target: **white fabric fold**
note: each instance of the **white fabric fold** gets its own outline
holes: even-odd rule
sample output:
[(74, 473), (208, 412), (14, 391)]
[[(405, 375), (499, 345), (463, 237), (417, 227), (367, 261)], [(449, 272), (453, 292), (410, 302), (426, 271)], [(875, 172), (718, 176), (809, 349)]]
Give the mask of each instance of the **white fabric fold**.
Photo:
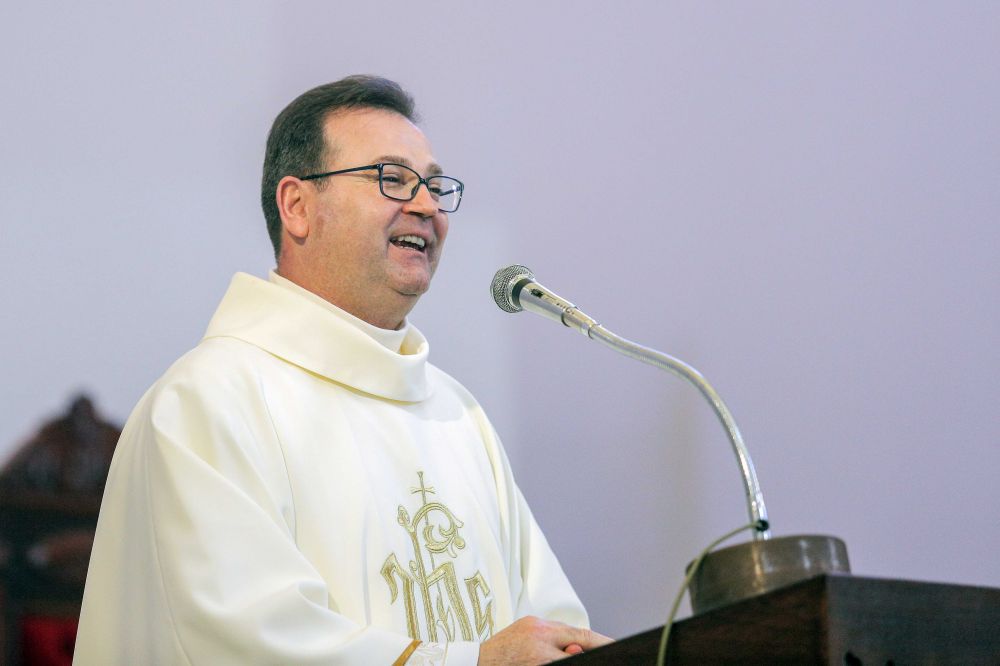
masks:
[(339, 383), (379, 397), (406, 402), (416, 402), (428, 398), (430, 389), (427, 380), (428, 343), (416, 327), (409, 325), (402, 347), (417, 350), (410, 354), (396, 353), (375, 342), (370, 335), (328, 312), (322, 305), (280, 286), (243, 273), (236, 273), (227, 293), (209, 324), (204, 338), (231, 337), (245, 341), (300, 367)]
[(279, 285), (241, 274), (236, 276), (200, 344), (171, 367), (142, 398), (125, 425), (110, 471), (90, 563), (74, 663), (107, 666), (134, 664), (391, 664), (416, 637), (429, 645), (418, 653), (424, 664), (475, 665), (479, 641), (528, 614), (585, 626), (588, 618), (516, 486), (500, 442), (480, 406), (459, 383), (429, 363), (427, 343), (411, 324), (407, 329), (415, 354), (395, 353), (317, 303)]

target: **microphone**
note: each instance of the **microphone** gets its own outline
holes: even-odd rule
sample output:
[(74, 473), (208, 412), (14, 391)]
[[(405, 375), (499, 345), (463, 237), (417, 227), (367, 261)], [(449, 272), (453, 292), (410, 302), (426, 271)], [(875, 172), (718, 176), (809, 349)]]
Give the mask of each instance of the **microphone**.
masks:
[(492, 281), (491, 290), (495, 302), (504, 312), (515, 313), (525, 310), (535, 313), (579, 331), (589, 338), (591, 329), (598, 325), (596, 321), (578, 309), (574, 304), (559, 296), (539, 283), (530, 269), (522, 265), (512, 264), (497, 271)]
[(770, 533), (766, 509), (753, 464), (735, 420), (717, 392), (697, 370), (677, 358), (641, 345), (616, 335), (581, 311), (572, 303), (562, 298), (539, 283), (530, 269), (522, 265), (512, 264), (497, 271), (490, 287), (495, 302), (504, 312), (513, 313), (527, 310), (577, 330), (590, 339), (626, 356), (669, 372), (687, 381), (696, 387), (710, 405), (726, 431), (742, 475), (749, 517), (755, 528), (754, 539), (770, 539)]

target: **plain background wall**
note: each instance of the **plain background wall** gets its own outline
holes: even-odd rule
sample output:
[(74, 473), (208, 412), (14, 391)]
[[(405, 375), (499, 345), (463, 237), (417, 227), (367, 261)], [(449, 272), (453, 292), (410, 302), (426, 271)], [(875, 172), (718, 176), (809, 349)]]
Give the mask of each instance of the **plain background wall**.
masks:
[(311, 86), (360, 71), (395, 77), (414, 93), (439, 159), (469, 186), (433, 288), (411, 317), (432, 340), (432, 359), (474, 390), (503, 436), (521, 486), (599, 629), (619, 637), (662, 623), (686, 561), (712, 539), (746, 519), (737, 468), (721, 430), (693, 388), (530, 314), (508, 316), (494, 307), (486, 291), (495, 269), (517, 261), (620, 334), (686, 359), (712, 380), (737, 417), (755, 460), (776, 535), (829, 532), (845, 539), (857, 574), (1000, 586), (1000, 461), (998, 403), (1000, 147), (1000, 5), (988, 2), (779, 3), (541, 2), (479, 3), (301, 2), (25, 3), (0, 9), (0, 223), (3, 300), (0, 455), (7, 455), (78, 390), (91, 391), (104, 414), (119, 422), (167, 365), (196, 342), (235, 270), (264, 275), (273, 264), (258, 201), (260, 163), (269, 122), (290, 99)]

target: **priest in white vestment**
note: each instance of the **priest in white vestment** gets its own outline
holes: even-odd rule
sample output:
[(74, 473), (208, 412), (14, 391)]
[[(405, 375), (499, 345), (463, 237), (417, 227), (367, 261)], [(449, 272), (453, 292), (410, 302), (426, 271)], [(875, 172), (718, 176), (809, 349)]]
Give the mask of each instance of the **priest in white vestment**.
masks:
[(304, 93), (279, 115), (269, 137), (261, 197), (279, 266), (265, 279), (236, 274), (199, 345), (175, 363), (142, 398), (126, 424), (109, 475), (87, 582), (75, 657), (76, 664), (435, 664), (544, 663), (604, 644), (608, 639), (588, 630), (587, 616), (515, 484), (500, 441), (479, 405), (461, 384), (428, 362), (429, 344), (405, 317), (429, 284), (465, 185), (441, 173), (423, 133), (413, 124), (412, 100), (394, 83), (373, 77), (352, 77)]

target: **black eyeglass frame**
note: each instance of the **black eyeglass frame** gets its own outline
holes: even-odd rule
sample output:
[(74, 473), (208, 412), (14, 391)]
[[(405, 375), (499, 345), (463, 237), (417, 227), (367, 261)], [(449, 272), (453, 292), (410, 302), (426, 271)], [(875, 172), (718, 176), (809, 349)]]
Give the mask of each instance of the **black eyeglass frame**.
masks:
[[(434, 178), (445, 178), (456, 183), (458, 195), (455, 207), (451, 211), (438, 208), (439, 212), (452, 213), (458, 211), (464, 192), (464, 183), (453, 177), (437, 174), (424, 178), (412, 168), (402, 164), (394, 163), (378, 163), (371, 165), (363, 166), (304, 176), (298, 176), (299, 180), (314, 180), (331, 176), (368, 170), (377, 169), (380, 193), (387, 198), (397, 201), (411, 201), (415, 198), (420, 186), (424, 185), (433, 196), (429, 181)], [(387, 194), (383, 185), (383, 169), (386, 165), (404, 168), (415, 174), (418, 182), (413, 188), (409, 197), (405, 199)], [(454, 190), (444, 193), (451, 194)]]

